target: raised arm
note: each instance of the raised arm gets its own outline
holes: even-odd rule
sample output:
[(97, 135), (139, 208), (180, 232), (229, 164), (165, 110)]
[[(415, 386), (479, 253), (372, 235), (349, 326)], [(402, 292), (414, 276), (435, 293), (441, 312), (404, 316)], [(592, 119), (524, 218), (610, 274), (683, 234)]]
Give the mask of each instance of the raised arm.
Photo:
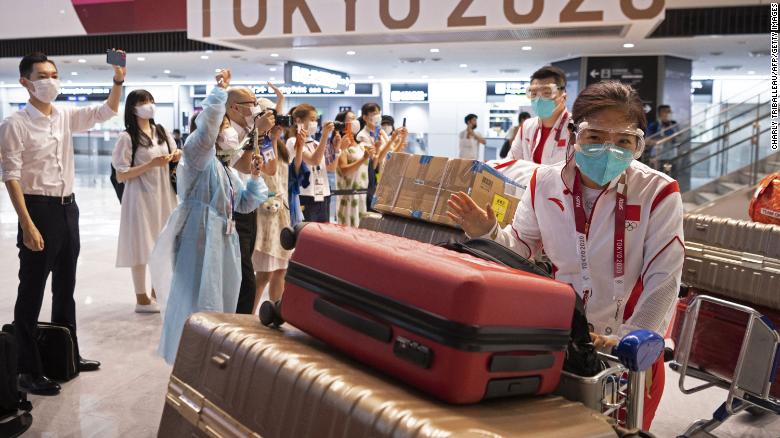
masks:
[(203, 170), (211, 158), (215, 155), (216, 142), (225, 113), (228, 94), (226, 90), (230, 81), (230, 70), (221, 70), (216, 77), (218, 86), (214, 87), (208, 97), (202, 102), (203, 110), (198, 116), (196, 120), (197, 129), (188, 136), (183, 148), (184, 160), (186, 165), (190, 165), (199, 170)]

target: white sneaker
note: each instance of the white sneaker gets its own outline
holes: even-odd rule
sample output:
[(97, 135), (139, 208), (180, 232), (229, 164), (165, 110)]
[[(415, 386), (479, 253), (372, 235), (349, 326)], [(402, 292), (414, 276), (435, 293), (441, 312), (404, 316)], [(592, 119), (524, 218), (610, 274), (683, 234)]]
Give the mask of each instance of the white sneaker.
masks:
[(153, 301), (149, 304), (144, 305), (140, 304), (136, 304), (135, 309), (135, 313), (160, 313), (160, 307), (156, 301)]

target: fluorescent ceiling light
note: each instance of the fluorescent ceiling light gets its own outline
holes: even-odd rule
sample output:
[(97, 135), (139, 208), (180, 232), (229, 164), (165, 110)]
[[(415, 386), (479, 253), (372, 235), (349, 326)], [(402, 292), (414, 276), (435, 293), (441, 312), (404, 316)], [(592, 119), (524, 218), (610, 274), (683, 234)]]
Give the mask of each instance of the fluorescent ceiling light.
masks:
[(627, 48), (633, 48), (636, 46), (632, 43), (626, 43), (622, 45), (624, 46), (622, 47)]
[(463, 63), (465, 64), (460, 64), (459, 67), (462, 68), (467, 68), (468, 66), (468, 64), (467, 64)]
[(432, 53), (438, 53), (441, 51), (437, 48), (431, 48), (430, 51)]
[(167, 69), (162, 72), (165, 74), (170, 74), (171, 72), (172, 71)]
[(346, 54), (350, 56), (352, 56), (356, 54), (356, 52), (351, 50), (349, 51), (347, 51)]
[(524, 51), (528, 51), (532, 50), (532, 46), (522, 46), (521, 50), (522, 49)]

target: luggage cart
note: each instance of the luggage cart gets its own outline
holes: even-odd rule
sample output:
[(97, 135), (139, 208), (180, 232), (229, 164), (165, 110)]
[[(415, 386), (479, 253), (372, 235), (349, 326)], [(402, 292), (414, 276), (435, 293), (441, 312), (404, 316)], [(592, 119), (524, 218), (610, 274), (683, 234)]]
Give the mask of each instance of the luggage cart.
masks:
[(613, 419), (616, 425), (626, 429), (633, 430), (642, 428), (646, 372), (663, 353), (664, 345), (663, 338), (656, 333), (646, 330), (638, 330), (627, 334), (613, 350), (613, 354), (597, 353), (606, 367), (600, 373), (590, 378), (563, 371), (556, 393), (570, 400), (581, 402), (586, 406)]
[[(688, 437), (700, 432), (711, 432), (736, 413), (749, 408), (756, 408), (780, 415), (780, 401), (769, 395), (771, 384), (774, 380), (779, 358), (780, 336), (771, 321), (753, 308), (705, 295), (698, 295), (688, 305), (674, 358), (669, 367), (680, 374), (679, 387), (684, 394), (692, 394), (711, 387), (719, 387), (728, 391), (727, 399), (713, 414), (712, 420), (703, 419), (692, 424), (680, 437)], [(724, 378), (693, 367), (690, 363), (691, 348), (701, 306), (703, 301), (746, 313), (749, 317), (738, 360), (732, 379)], [(686, 377), (691, 377), (705, 381), (705, 383), (691, 388), (685, 386)]]

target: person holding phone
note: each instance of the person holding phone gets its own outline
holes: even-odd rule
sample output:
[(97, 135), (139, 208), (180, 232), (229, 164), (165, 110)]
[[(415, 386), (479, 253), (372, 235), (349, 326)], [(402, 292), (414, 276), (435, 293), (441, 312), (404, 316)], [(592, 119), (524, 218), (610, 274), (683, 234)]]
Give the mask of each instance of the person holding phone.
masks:
[[(355, 137), (355, 143), (342, 151), (339, 157), (337, 183), (339, 190), (367, 190), (369, 186), (369, 161), (376, 155), (377, 147), (381, 145), (380, 128), (381, 118), (380, 107), (375, 103), (368, 103), (362, 106), (359, 122), (362, 127)], [(367, 194), (355, 194), (353, 195), (342, 195), (339, 200), (337, 216), (337, 223), (358, 228), (361, 214), (367, 212)]]
[(151, 297), (147, 295), (146, 282), (146, 270), (149, 256), (159, 235), (177, 204), (177, 198), (171, 183), (169, 167), (169, 162), (178, 162), (181, 157), (181, 150), (177, 148), (174, 138), (160, 125), (155, 122), (155, 106), (153, 97), (147, 90), (135, 90), (128, 94), (125, 104), (125, 131), (119, 135), (113, 152), (112, 163), (117, 172), (117, 180), (125, 185), (122, 200), (116, 266), (130, 268), (136, 296), (135, 312), (140, 313), (156, 313), (160, 310), (155, 300), (155, 290), (152, 284)]
[[(277, 100), (275, 104), (267, 98), (257, 99), (253, 91), (246, 87), (231, 87), (228, 91), (228, 96), (224, 127), (220, 135), (221, 147), (222, 152), (232, 167), (236, 169), (241, 180), (245, 184), (250, 180), (252, 171), (252, 158), (255, 152), (252, 147), (245, 148), (241, 147), (250, 134), (255, 128), (255, 121), (259, 115), (274, 108), (280, 112), (284, 105), (285, 97), (279, 89), (269, 82), (268, 87), (276, 92)], [(235, 313), (248, 314), (252, 312), (256, 287), (254, 270), (252, 264), (252, 257), (257, 235), (257, 211), (253, 211), (246, 214), (236, 212), (234, 216), (240, 245), (242, 275), (239, 296)], [(275, 162), (267, 169), (263, 167), (264, 173), (275, 170)]]
[[(241, 273), (239, 241), (235, 228), (234, 212), (250, 213), (268, 198), (268, 190), (261, 176), (259, 156), (254, 157), (252, 176), (245, 185), (230, 164), (224, 153), (230, 147), (219, 134), (225, 129), (224, 118), (231, 74), (229, 70), (221, 70), (216, 76), (216, 85), (202, 104), (204, 109), (193, 121), (191, 132), (183, 146), (183, 157), (178, 169), (178, 180), (182, 201), (172, 214), (153, 251), (150, 263), (153, 283), (156, 287), (163, 317), (163, 328), (158, 352), (170, 363), (174, 362), (185, 320), (192, 314), (200, 311), (233, 312), (236, 307), (241, 281)], [(274, 125), (274, 116), (270, 111), (257, 118), (256, 129), (265, 135)]]
[(301, 132), (307, 132), (307, 137), (304, 141), (303, 158), (311, 173), (308, 186), (300, 190), (299, 198), (304, 220), (308, 222), (329, 222), (329, 217), (331, 193), (329, 181), (327, 175), (327, 166), (325, 154), (328, 146), (328, 139), (334, 130), (334, 124), (330, 122), (324, 124), (322, 128), (321, 142), (317, 142), (313, 137), (318, 129), (318, 115), (316, 110), (312, 105), (304, 103), (297, 106), (291, 114), (294, 123), (297, 128), (296, 135), (288, 138), (286, 146), (291, 157), (295, 154), (295, 148), (299, 142), (298, 137)]
[[(113, 66), (113, 84), (106, 103), (84, 107), (60, 107), (53, 104), (60, 91), (60, 80), (56, 64), (43, 53), (36, 52), (24, 56), (19, 65), (19, 82), (29, 94), (30, 98), (24, 108), (14, 113), (0, 124), (0, 149), (2, 177), (18, 217), (19, 229), (17, 240), (20, 261), (18, 294), (14, 310), (14, 332), (18, 348), (19, 388), (26, 392), (42, 395), (54, 395), (60, 393), (60, 385), (44, 376), (36, 340), (36, 331), (48, 276), (52, 274), (52, 322), (70, 325), (75, 339), (76, 333), (76, 313), (74, 296), (77, 261), (80, 253), (79, 212), (74, 193), (75, 166), (72, 133), (86, 131), (114, 117), (118, 112), (126, 71), (125, 67)], [(99, 368), (100, 362), (87, 360), (81, 357), (76, 343), (79, 371), (93, 371)]]
[(281, 230), (292, 225), (290, 204), (295, 203), (294, 194), (300, 191), (299, 187), (309, 184), (311, 177), (304, 160), (306, 141), (311, 137), (305, 127), (297, 132), (292, 156), (281, 139), (282, 127), (276, 126), (265, 140), (272, 146), (275, 158), (273, 161), (274, 169), (273, 173), (265, 173), (263, 177), (272, 195), (258, 208), (257, 221), (257, 229), (262, 231), (257, 237), (252, 258), (256, 279), (256, 291), (252, 311), (256, 314), (263, 291), (268, 285), (270, 299), (275, 302), (281, 298), (284, 287), (284, 281), (288, 264), (292, 251), (286, 250), (281, 246), (280, 236)]

